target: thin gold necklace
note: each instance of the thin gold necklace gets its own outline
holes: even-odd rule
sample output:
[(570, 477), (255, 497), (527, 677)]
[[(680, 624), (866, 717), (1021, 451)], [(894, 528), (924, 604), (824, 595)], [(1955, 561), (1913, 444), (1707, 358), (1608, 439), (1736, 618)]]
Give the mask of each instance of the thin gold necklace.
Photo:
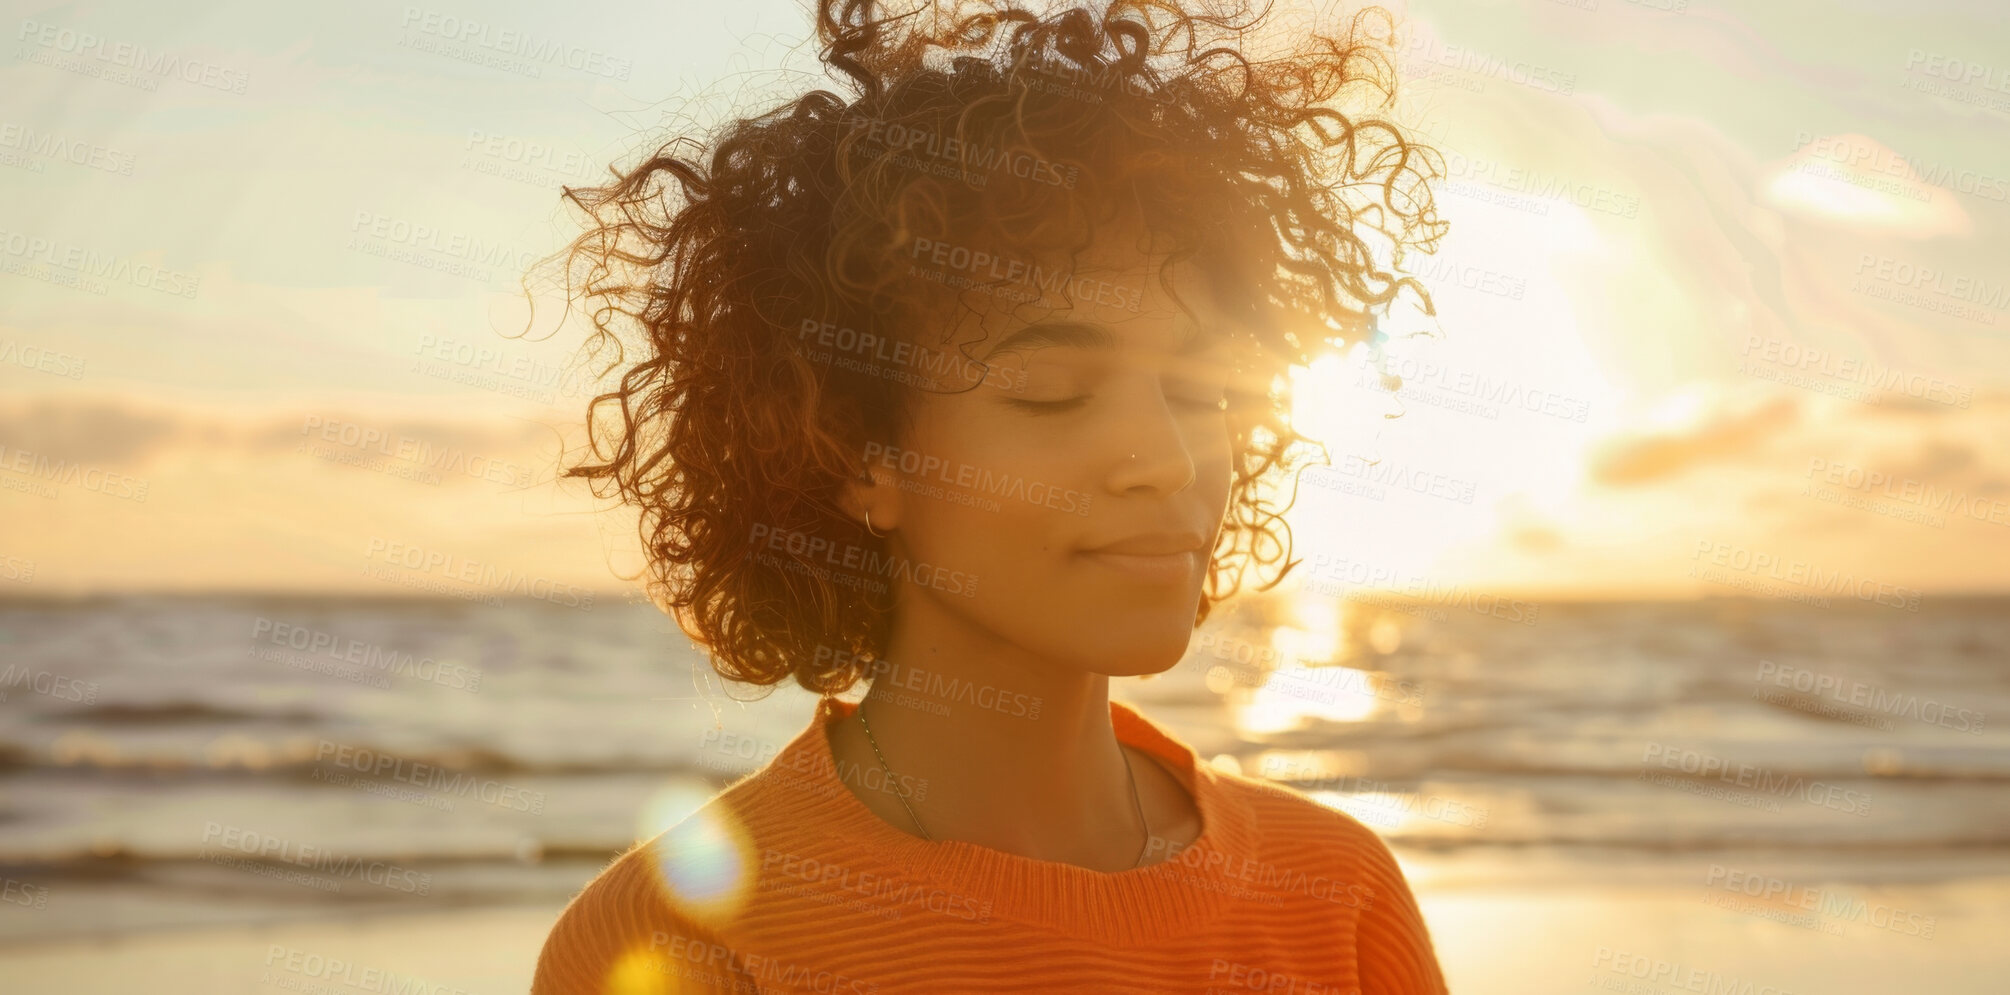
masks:
[[(1127, 753), (1119, 743), (1119, 751), (1125, 764), (1135, 811), (1144, 834), (1138, 854), (1131, 866), (1135, 868), (1141, 865), (1151, 839), (1148, 821), (1143, 810), (1133, 769)], [(855, 711), (890, 786), (896, 784), (897, 780), (876, 742), (864, 713), (862, 701)], [(924, 839), (933, 840), (903, 793), (895, 790), (896, 796)]]

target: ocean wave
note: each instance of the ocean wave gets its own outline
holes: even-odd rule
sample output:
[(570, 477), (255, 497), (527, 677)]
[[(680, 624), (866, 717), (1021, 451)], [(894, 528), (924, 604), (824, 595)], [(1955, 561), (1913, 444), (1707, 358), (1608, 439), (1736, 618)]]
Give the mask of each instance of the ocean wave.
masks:
[(281, 729), (237, 730), (204, 722), (193, 725), (167, 720), (134, 730), (86, 723), (48, 729), (46, 721), (0, 729), (0, 773), (22, 774), (45, 769), (78, 779), (95, 773), (242, 779), (247, 782), (295, 780), (336, 769), (361, 776), (468, 775), (489, 778), (513, 778), (640, 774), (738, 774), (754, 768), (753, 760), (711, 754), (684, 743), (644, 744), (680, 748), (681, 752), (650, 755), (628, 750), (603, 754), (553, 754), (530, 745), (483, 745), (445, 742), (383, 744), (363, 731), (334, 726), (288, 733)]
[(1792, 839), (1759, 839), (1747, 831), (1660, 838), (1534, 833), (1521, 836), (1489, 834), (1482, 838), (1425, 834), (1384, 833), (1392, 845), (1437, 853), (1468, 852), (1502, 849), (1557, 848), (1642, 853), (1681, 854), (1774, 849), (1812, 859), (1820, 855), (1841, 856), (1883, 853), (1903, 854), (1908, 860), (1937, 855), (1949, 856), (2010, 850), (2010, 831), (1946, 837), (1836, 835), (1829, 837), (1803, 837)]
[[(1375, 779), (1394, 784), (1445, 778), (1463, 774), (1500, 774), (1548, 778), (1584, 778), (1634, 780), (1646, 773), (1677, 780), (1724, 782), (1718, 774), (1700, 774), (1637, 761), (1559, 763), (1555, 758), (1518, 756), (1505, 752), (1448, 753), (1410, 762), (1383, 764)], [(1833, 782), (1967, 782), (1986, 784), (2010, 781), (2010, 757), (1978, 749), (1974, 756), (1928, 761), (1908, 757), (1901, 751), (1891, 751), (1874, 772), (1867, 771), (1861, 759), (1852, 766), (1825, 756), (1820, 762), (1805, 758), (1791, 762), (1744, 761), (1771, 781), (1799, 778)], [(1332, 776), (1311, 776), (1275, 779), (1280, 783), (1292, 786), (1316, 785)], [(1244, 757), (1245, 768), (1258, 769), (1257, 762)]]
[(108, 702), (74, 708), (44, 716), (43, 721), (66, 721), (120, 726), (181, 724), (189, 725), (254, 722), (319, 723), (329, 718), (325, 714), (301, 709), (251, 710), (197, 700), (151, 702)]
[[(1805, 834), (1794, 839), (1755, 839), (1749, 832), (1689, 833), (1679, 835), (1616, 837), (1592, 834), (1542, 833), (1452, 836), (1382, 830), (1381, 835), (1398, 848), (1439, 854), (1549, 849), (1671, 855), (1778, 850), (1811, 860), (1902, 853), (1907, 859), (2010, 852), (2010, 830), (1939, 837), (1895, 834), (1883, 836)], [(140, 850), (123, 843), (100, 842), (40, 851), (0, 855), (0, 873), (46, 881), (53, 878), (102, 880), (146, 877), (161, 868), (213, 864), (222, 856), (240, 863), (282, 868), (300, 866), (302, 859), (267, 856), (222, 846)], [(458, 840), (454, 849), (426, 849), (409, 846), (371, 847), (358, 840), (352, 845), (316, 846), (306, 857), (340, 862), (379, 861), (432, 870), (583, 861), (603, 863), (632, 847), (638, 841), (612, 835), (603, 840), (526, 841), (513, 845), (481, 846)]]

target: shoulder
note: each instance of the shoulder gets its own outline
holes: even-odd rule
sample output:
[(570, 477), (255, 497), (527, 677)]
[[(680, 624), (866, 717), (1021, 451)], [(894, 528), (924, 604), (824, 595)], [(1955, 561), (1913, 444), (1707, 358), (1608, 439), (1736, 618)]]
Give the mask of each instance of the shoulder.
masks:
[(1363, 899), (1354, 929), (1355, 956), (1365, 991), (1425, 995), (1444, 993), (1445, 985), (1432, 941), (1408, 882), (1390, 848), (1376, 832), (1350, 814), (1319, 803), (1288, 787), (1230, 772), (1217, 771), (1212, 774), (1224, 795), (1248, 806), (1266, 860), (1311, 867), (1360, 889)]
[(652, 839), (638, 843), (616, 858), (568, 903), (545, 940), (536, 965), (532, 995), (598, 995), (606, 990), (665, 991), (751, 991), (739, 974), (739, 957), (719, 939), (723, 922), (717, 919), (741, 884), (737, 842), (730, 835), (713, 832), (725, 807), (717, 796), (696, 813)]
[(1401, 876), (1392, 853), (1378, 834), (1349, 813), (1318, 802), (1300, 792), (1274, 782), (1218, 769), (1210, 772), (1224, 798), (1247, 808), (1264, 849), (1290, 851), (1314, 851), (1330, 859), (1369, 870)]

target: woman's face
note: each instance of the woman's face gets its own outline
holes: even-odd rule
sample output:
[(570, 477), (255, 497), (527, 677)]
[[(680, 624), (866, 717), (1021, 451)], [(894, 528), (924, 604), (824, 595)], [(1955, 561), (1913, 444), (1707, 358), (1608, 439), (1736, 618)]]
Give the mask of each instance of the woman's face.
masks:
[(955, 339), (990, 368), (976, 388), (954, 392), (913, 392), (908, 429), (897, 443), (867, 446), (867, 471), (893, 484), (891, 551), (914, 561), (965, 575), (975, 594), (954, 583), (902, 585), (898, 613), (972, 627), (1048, 661), (1110, 676), (1155, 673), (1173, 667), (1185, 652), (1231, 485), (1231, 435), (1225, 392), (1230, 361), (1204, 285), (1177, 266), (1171, 276), (1195, 316), (1188, 316), (1158, 285), (1158, 260), (1130, 255), (1085, 254), (1073, 278), (1073, 303), (1050, 294), (1038, 305), (1003, 305), (970, 317)]

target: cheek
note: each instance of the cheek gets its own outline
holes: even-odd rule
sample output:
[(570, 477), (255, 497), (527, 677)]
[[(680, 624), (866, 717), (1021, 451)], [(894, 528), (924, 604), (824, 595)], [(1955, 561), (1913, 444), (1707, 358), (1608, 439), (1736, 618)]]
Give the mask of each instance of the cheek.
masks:
[(1061, 463), (1066, 452), (1027, 443), (1024, 428), (998, 424), (991, 412), (948, 398), (934, 401), (908, 444), (928, 458), (926, 472), (903, 477), (901, 494), (902, 530), (916, 559), (978, 575), (980, 590), (1005, 590), (1053, 568), (1056, 552), (1068, 548), (1081, 517), (1065, 513), (1084, 490)]
[(1229, 432), (1225, 427), (1208, 435), (1207, 441), (1194, 450), (1196, 486), (1213, 507), (1225, 512), (1234, 477), (1235, 462), (1233, 441)]
[[(951, 612), (1018, 640), (1035, 636), (1028, 629), (1030, 619), (1054, 620), (1063, 607), (1053, 601), (1066, 574), (1062, 558), (1067, 547), (1056, 514), (1001, 495), (962, 490), (955, 499), (911, 493), (904, 498), (909, 519), (903, 526), (910, 556), (928, 567), (929, 589), (910, 591), (902, 596), (928, 598)], [(1045, 629), (1047, 622), (1032, 628)]]
[(952, 458), (934, 475), (905, 478), (901, 500), (903, 531), (918, 552), (939, 557), (947, 565), (962, 564), (996, 573), (1029, 570), (1071, 544), (1070, 528), (1082, 519), (1051, 506), (1080, 498), (1070, 483), (1051, 484), (1033, 468), (998, 462), (979, 463)]

